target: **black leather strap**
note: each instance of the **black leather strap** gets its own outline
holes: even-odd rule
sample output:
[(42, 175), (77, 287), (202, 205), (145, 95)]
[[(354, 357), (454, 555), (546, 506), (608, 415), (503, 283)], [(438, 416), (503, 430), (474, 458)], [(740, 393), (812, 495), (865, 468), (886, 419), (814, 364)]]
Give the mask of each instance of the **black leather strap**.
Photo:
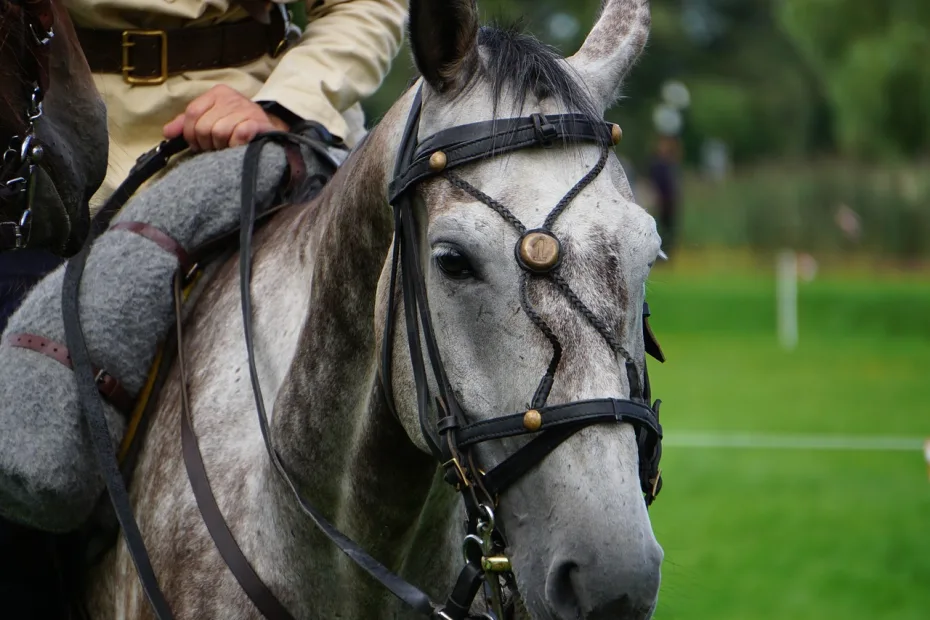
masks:
[(251, 244), (256, 212), (257, 165), (262, 145), (270, 141), (282, 140), (286, 134), (267, 134), (247, 146), (244, 165), (242, 187), (242, 210), (240, 226), (240, 265), (241, 303), (250, 376), (259, 423), (266, 449), (275, 469), (290, 489), (301, 510), (332, 542), (361, 568), (373, 577), (413, 610), (427, 617), (434, 617), (437, 607), (426, 594), (385, 567), (332, 525), (329, 521), (303, 498), (292, 481), (271, 441), (266, 413), (255, 362), (251, 319), (252, 313), (250, 289), (251, 275)]
[[(643, 332), (645, 349), (646, 353), (650, 355), (655, 359), (661, 363), (665, 362), (666, 358), (657, 339), (652, 330), (648, 320), (651, 315), (648, 303), (644, 302), (643, 307)], [(646, 397), (647, 402), (650, 399)]]
[(105, 230), (112, 219), (120, 210), (134, 193), (147, 181), (166, 166), (171, 158), (187, 149), (188, 145), (182, 136), (177, 138), (163, 141), (153, 149), (140, 156), (126, 178), (108, 199), (98, 213), (94, 216), (89, 237), (95, 237)]
[(464, 566), (442, 611), (449, 620), (463, 620), (467, 616), (472, 603), (481, 587), (484, 580), (483, 571), (479, 564), (470, 561)]
[(182, 314), (181, 302), (182, 274), (177, 272), (174, 281), (174, 290), (177, 343), (177, 359), (179, 367), (182, 408), (181, 421), (182, 448), (186, 469), (197, 504), (209, 532), (220, 554), (240, 586), (263, 616), (271, 620), (295, 620), (256, 573), (236, 542), (215, 500), (190, 417), (191, 406), (187, 389), (185, 358), (183, 347)]
[(115, 448), (112, 443), (100, 396), (95, 384), (92, 364), (81, 325), (79, 295), (81, 278), (93, 243), (128, 199), (143, 183), (166, 165), (170, 157), (188, 147), (182, 140), (164, 142), (141, 157), (126, 179), (110, 197), (93, 221), (82, 249), (66, 265), (62, 286), (62, 314), (66, 343), (71, 353), (79, 398), (79, 406), (83, 413), (110, 498), (143, 589), (157, 620), (172, 620), (173, 616), (155, 575), (143, 538), (133, 514), (125, 482), (121, 474)]
[[(534, 146), (548, 146), (555, 140), (609, 143), (611, 124), (593, 125), (582, 115), (569, 114), (544, 117), (550, 124), (551, 131), (541, 131), (537, 117), (478, 122), (445, 130), (423, 140), (412, 161), (391, 182), (389, 188), (389, 201), (393, 204), (397, 198), (417, 183), (431, 176), (476, 160)], [(437, 151), (442, 151), (446, 157), (446, 163), (442, 170), (435, 170), (430, 167), (430, 156)]]
[(627, 422), (645, 426), (654, 432), (658, 438), (662, 438), (662, 431), (651, 408), (644, 404), (625, 399), (606, 398), (581, 401), (547, 407), (537, 410), (542, 420), (541, 426), (535, 431), (529, 431), (524, 425), (524, 412), (480, 421), (460, 428), (457, 434), (458, 446), (462, 448), (489, 440), (543, 431), (568, 424), (580, 424), (584, 426), (596, 423), (616, 423)]
[(482, 477), (483, 484), (492, 497), (496, 497), (524, 475), (557, 447), (575, 433), (585, 426), (583, 425), (565, 426), (552, 429), (538, 436), (512, 454)]

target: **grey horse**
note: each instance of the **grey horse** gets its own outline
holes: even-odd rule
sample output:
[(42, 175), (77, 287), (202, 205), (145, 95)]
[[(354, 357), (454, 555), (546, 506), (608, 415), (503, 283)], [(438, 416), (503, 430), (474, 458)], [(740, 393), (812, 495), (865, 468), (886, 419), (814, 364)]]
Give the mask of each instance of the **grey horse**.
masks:
[[(421, 433), (407, 340), (394, 338), (390, 382), (396, 416), (392, 415), (379, 378), (380, 340), (387, 314), (393, 222), (387, 196), (398, 147), (417, 87), (424, 88), (419, 139), (456, 125), (488, 120), (503, 112), (517, 114), (574, 112), (601, 117), (647, 41), (650, 20), (647, 0), (608, 0), (581, 49), (567, 60), (523, 34), (478, 26), (477, 6), (470, 0), (413, 0), (410, 7), (410, 42), (421, 76), (346, 160), (318, 198), (281, 212), (255, 235), (252, 289), (256, 357), (274, 445), (303, 496), (373, 556), (436, 599), (443, 599), (462, 565), (462, 499), (441, 477)], [(235, 259), (218, 268), (185, 321), (185, 350), (194, 426), (215, 498), (238, 544), (257, 573), (295, 618), (407, 619), (414, 616), (335, 548), (301, 513), (270, 462), (256, 419), (246, 360)], [(637, 444), (631, 424), (589, 426), (571, 437), (500, 496), (496, 516), (507, 534), (521, 617), (542, 620), (649, 618), (657, 605), (663, 551), (654, 536), (640, 486)], [(418, 242), (433, 324), (446, 369), (458, 401), (477, 420), (524, 409), (551, 354), (550, 345), (521, 310), (514, 227), (469, 194), (438, 178), (417, 187), (415, 201), (423, 228)], [(133, 505), (157, 575), (177, 618), (251, 619), (260, 617), (217, 552), (198, 510), (181, 455), (179, 377), (176, 368), (161, 394), (131, 486)], [(635, 359), (643, 359), (642, 309), (646, 278), (661, 249), (655, 221), (634, 201), (622, 167), (612, 152), (603, 171), (578, 195), (556, 224), (566, 257), (560, 271), (580, 299)], [(550, 149), (526, 149), (464, 166), (457, 172), (532, 228), (600, 157), (596, 145), (579, 144)], [(565, 347), (549, 403), (631, 395), (631, 380), (600, 334), (550, 285), (540, 281), (528, 294)], [(92, 615), (102, 618), (151, 618), (126, 545), (121, 541), (93, 573), (87, 594)], [(513, 452), (524, 438), (480, 445), (475, 458), (487, 469)], [(398, 294), (396, 319), (403, 334), (403, 301)], [(184, 182), (181, 165), (169, 178)]]

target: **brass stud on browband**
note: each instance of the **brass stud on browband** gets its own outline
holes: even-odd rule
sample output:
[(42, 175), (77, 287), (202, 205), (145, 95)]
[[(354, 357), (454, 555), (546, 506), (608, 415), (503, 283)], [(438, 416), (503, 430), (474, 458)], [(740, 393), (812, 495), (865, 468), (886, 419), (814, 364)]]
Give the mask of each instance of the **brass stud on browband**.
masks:
[(536, 409), (531, 409), (526, 412), (523, 419), (523, 424), (526, 429), (530, 431), (538, 431), (542, 424), (541, 414)]
[(617, 124), (612, 124), (611, 129), (611, 138), (612, 144), (616, 146), (622, 139), (622, 131), (621, 127)]
[(538, 273), (544, 273), (549, 271), (559, 264), (561, 256), (560, 249), (560, 242), (551, 232), (539, 230), (533, 230), (525, 233), (518, 243), (517, 250), (517, 257), (520, 264), (528, 270)]
[(436, 151), (429, 157), (429, 167), (432, 172), (440, 172), (447, 166), (447, 155), (442, 151)]

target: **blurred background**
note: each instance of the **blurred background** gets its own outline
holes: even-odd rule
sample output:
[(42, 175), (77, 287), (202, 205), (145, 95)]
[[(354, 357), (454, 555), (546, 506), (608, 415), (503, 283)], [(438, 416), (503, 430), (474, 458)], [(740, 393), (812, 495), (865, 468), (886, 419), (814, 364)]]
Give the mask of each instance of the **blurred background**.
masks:
[[(930, 2), (926, 0), (652, 0), (653, 27), (649, 46), (625, 85), (624, 97), (606, 116), (625, 130), (617, 152), (627, 168), (638, 202), (657, 216), (670, 260), (655, 267), (648, 288), (653, 326), (670, 361), (649, 364), (665, 427), (664, 491), (650, 513), (667, 555), (657, 619), (930, 618), (930, 460), (923, 443), (930, 435)], [(568, 56), (579, 47), (599, 11), (599, 0), (479, 0), (486, 21), (524, 21), (524, 27)], [(383, 88), (365, 107), (374, 123), (399, 95), (413, 70), (405, 49)]]

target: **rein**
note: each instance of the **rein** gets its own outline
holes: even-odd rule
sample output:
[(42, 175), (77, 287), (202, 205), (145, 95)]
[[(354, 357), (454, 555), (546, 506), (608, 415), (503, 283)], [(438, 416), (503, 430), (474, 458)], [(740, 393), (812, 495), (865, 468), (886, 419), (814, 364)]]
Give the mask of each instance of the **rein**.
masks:
[[(434, 456), (445, 471), (444, 479), (462, 493), (467, 517), (463, 567), (444, 605), (439, 603), (373, 558), (334, 526), (299, 494), (271, 440), (254, 355), (250, 288), (252, 236), (257, 223), (276, 209), (256, 204), (257, 169), (263, 147), (273, 142), (289, 147), (304, 146), (324, 155), (327, 143), (278, 132), (261, 135), (247, 146), (243, 166), (240, 226), (238, 230), (241, 305), (251, 383), (260, 428), (269, 458), (301, 509), (324, 535), (354, 562), (418, 615), (436, 620), (465, 620), (478, 593), (483, 589), (489, 612), (478, 617), (490, 620), (512, 617), (513, 609), (504, 601), (501, 582), (515, 590), (510, 561), (504, 553), (506, 541), (493, 516), (498, 495), (579, 430), (593, 424), (633, 423), (637, 430), (641, 485), (648, 506), (661, 488), (659, 464), (662, 431), (658, 421), (658, 400), (651, 408), (648, 377), (643, 359), (643, 382), (634, 359), (614, 340), (608, 329), (574, 294), (558, 272), (560, 243), (550, 228), (572, 200), (605, 167), (609, 144), (620, 128), (578, 115), (539, 115), (459, 126), (440, 132), (416, 144), (422, 100), (418, 90), (405, 128), (389, 197), (396, 219), (380, 382), (393, 412), (390, 357), (395, 311), (394, 294), (398, 270), (402, 275), (406, 327), (417, 394), (419, 425)], [(411, 191), (423, 180), (440, 174), (499, 213), (521, 233), (514, 256), (525, 272), (520, 283), (523, 310), (553, 344), (553, 358), (536, 391), (530, 410), (470, 424), (455, 397), (441, 360), (430, 317), (417, 243), (417, 227)], [(83, 270), (93, 242), (136, 189), (187, 145), (180, 139), (165, 142), (144, 156), (95, 219), (83, 249), (66, 264), (62, 308), (68, 348), (72, 354), (80, 401), (113, 506), (148, 600), (158, 620), (174, 618), (160, 588), (134, 516), (110, 437), (79, 319), (78, 291)], [(506, 208), (449, 172), (453, 168), (494, 155), (532, 147), (552, 148), (557, 141), (577, 140), (598, 144), (603, 149), (599, 161), (552, 210), (543, 228), (528, 231)], [(543, 277), (550, 278), (625, 364), (631, 387), (631, 400), (607, 398), (546, 406), (562, 350), (559, 341), (527, 300), (527, 282)], [(293, 617), (258, 577), (233, 538), (212, 494), (191, 420), (181, 321), (182, 289), (192, 274), (177, 270), (174, 283), (176, 344), (167, 352), (176, 356), (180, 368), (182, 445), (186, 468), (199, 509), (219, 552), (254, 605), (267, 619), (293, 620)], [(533, 433), (534, 439), (485, 474), (477, 467), (469, 448), (483, 441)], [(431, 370), (439, 388), (437, 420), (431, 420), (427, 371), (420, 340), (421, 323)], [(233, 232), (190, 252), (190, 261), (199, 266), (208, 254), (228, 248)], [(647, 324), (648, 308), (644, 308), (643, 326), (647, 352), (662, 354)], [(170, 366), (168, 358), (160, 360), (162, 369)], [(290, 157), (292, 181), (296, 169)]]
[(28, 57), (32, 55), (32, 70), (27, 80), (27, 100), (24, 110), (24, 128), (20, 135), (13, 135), (0, 161), (0, 204), (12, 206), (19, 214), (18, 218), (8, 221), (0, 221), (0, 251), (26, 248), (30, 237), (35, 184), (36, 170), (44, 155), (44, 148), (35, 135), (35, 122), (43, 116), (42, 102), (49, 85), (49, 56), (51, 42), (54, 37), (54, 16), (50, 0), (6, 0), (11, 12), (21, 14), (26, 31), (22, 62), (29, 66)]

